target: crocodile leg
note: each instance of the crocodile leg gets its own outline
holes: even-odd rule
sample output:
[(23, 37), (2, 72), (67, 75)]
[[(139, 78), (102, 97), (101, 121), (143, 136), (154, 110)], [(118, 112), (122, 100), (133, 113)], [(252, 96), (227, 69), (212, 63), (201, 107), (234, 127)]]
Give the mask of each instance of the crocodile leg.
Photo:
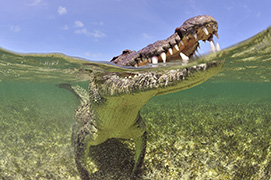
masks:
[[(75, 154), (75, 160), (78, 171), (82, 180), (90, 180), (90, 175), (88, 163), (89, 157), (89, 152), (90, 146), (99, 144), (106, 140), (107, 139), (102, 140), (100, 136), (98, 135), (96, 127), (92, 124), (93, 118), (92, 114), (89, 110), (89, 104), (85, 104), (82, 108), (78, 108), (76, 111), (76, 115), (81, 114), (81, 116), (77, 116), (77, 121), (73, 127), (72, 138)], [(101, 141), (102, 142), (97, 143), (96, 140), (101, 140)]]
[(141, 167), (143, 163), (144, 158), (146, 150), (146, 143), (147, 137), (147, 133), (145, 132), (142, 136), (135, 140), (135, 147), (136, 149), (135, 154), (135, 158), (134, 156), (135, 162), (134, 167), (131, 175), (131, 179), (135, 179), (137, 174), (138, 174)]
[[(131, 179), (135, 179), (137, 174), (138, 174), (143, 162), (146, 150), (147, 133), (145, 131), (142, 136), (139, 137), (134, 139), (135, 147), (135, 155), (134, 160), (135, 162), (133, 170), (131, 175)], [(138, 119), (137, 121), (140, 127), (145, 129), (145, 125), (139, 111), (138, 115)]]
[[(90, 171), (88, 162), (90, 158), (89, 155), (90, 147), (93, 146), (100, 144), (106, 140), (107, 139), (100, 140), (103, 139), (92, 130), (96, 128), (89, 124), (86, 124), (86, 126), (80, 129), (76, 135), (74, 143), (75, 156), (75, 160), (78, 171), (82, 180), (90, 180), (90, 176), (91, 172)], [(97, 139), (102, 141), (98, 143), (95, 141), (98, 140)], [(75, 130), (79, 127), (74, 127), (74, 131)]]
[(86, 167), (86, 154), (88, 148), (84, 142), (84, 140), (82, 141), (81, 137), (85, 136), (85, 133), (82, 131), (81, 130), (76, 139), (75, 150), (75, 160), (78, 171), (82, 180), (90, 180), (89, 172), (88, 171)]

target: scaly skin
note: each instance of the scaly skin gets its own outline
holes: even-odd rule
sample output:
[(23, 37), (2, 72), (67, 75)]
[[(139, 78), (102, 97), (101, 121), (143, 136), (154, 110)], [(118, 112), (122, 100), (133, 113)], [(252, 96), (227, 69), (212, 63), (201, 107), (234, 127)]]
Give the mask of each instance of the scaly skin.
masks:
[[(70, 90), (78, 96), (82, 104), (76, 109), (76, 117), (77, 121), (73, 131), (73, 142), (75, 149), (75, 158), (78, 170), (82, 179), (86, 180), (90, 179), (90, 174), (87, 163), (87, 158), (89, 147), (98, 145), (111, 138), (134, 139), (136, 150), (134, 158), (135, 162), (133, 170), (131, 173), (131, 179), (135, 179), (142, 164), (144, 158), (146, 147), (146, 135), (144, 122), (140, 115), (140, 110), (142, 106), (148, 102), (151, 97), (164, 94), (175, 92), (195, 86), (205, 81), (216, 74), (223, 67), (223, 62), (219, 61), (213, 61), (209, 62), (190, 62), (185, 66), (180, 64), (168, 65), (162, 67), (150, 68), (138, 68), (130, 69), (105, 64), (91, 63), (89, 65), (90, 77), (89, 92), (78, 86), (71, 86), (66, 84), (58, 85)], [(166, 40), (158, 41), (148, 46), (137, 52), (133, 51), (126, 51), (120, 56), (113, 58), (112, 62), (119, 65), (139, 67), (150, 61), (164, 61), (163, 53), (166, 54), (166, 62), (170, 61), (178, 56), (181, 52), (187, 56), (192, 56), (198, 46), (198, 40), (204, 40), (212, 41), (213, 34), (217, 34), (217, 23), (214, 18), (207, 16), (198, 16), (188, 20), (180, 27), (175, 29), (175, 33)]]

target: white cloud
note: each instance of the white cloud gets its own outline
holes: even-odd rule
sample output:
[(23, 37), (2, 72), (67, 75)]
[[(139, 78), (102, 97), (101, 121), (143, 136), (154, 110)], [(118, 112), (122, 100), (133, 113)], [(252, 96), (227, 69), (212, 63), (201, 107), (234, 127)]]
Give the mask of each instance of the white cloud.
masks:
[(93, 32), (89, 32), (86, 28), (81, 28), (83, 29), (79, 29), (75, 31), (75, 34), (84, 34), (84, 35), (96, 38), (101, 38), (106, 37), (106, 34), (98, 30), (94, 30)]
[(96, 22), (90, 23), (96, 26), (100, 26), (104, 25), (104, 22), (100, 21), (98, 22)]
[(66, 14), (67, 13), (67, 9), (65, 7), (59, 6), (58, 11), (59, 14), (62, 15)]
[(21, 31), (21, 27), (17, 25), (18, 26), (10, 26), (10, 30), (13, 32), (20, 32)]
[(69, 29), (68, 25), (66, 25), (61, 29), (65, 30), (69, 30)]
[(82, 29), (77, 30), (76, 29), (75, 34), (84, 34), (88, 36), (91, 34), (86, 30), (88, 29), (84, 28)]
[(42, 0), (32, 0), (32, 3), (31, 1), (30, 6), (43, 6), (48, 4)]
[(106, 37), (106, 34), (100, 31), (96, 30), (92, 33), (90, 33), (91, 36), (97, 38), (101, 38)]
[[(84, 23), (78, 20), (79, 21), (75, 21), (74, 24), (75, 27), (78, 28), (78, 29), (73, 32), (76, 34), (83, 34), (87, 36), (97, 38), (95, 39), (100, 38), (106, 37), (106, 34), (98, 30), (94, 30), (93, 32), (88, 31), (87, 28), (86, 29)], [(98, 23), (101, 25), (103, 25), (103, 22)]]
[(143, 33), (142, 35), (144, 39), (150, 39), (152, 37), (146, 33)]
[(82, 28), (80, 27), (84, 27), (84, 24), (80, 21), (75, 21), (74, 25), (75, 23), (75, 27)]
[(102, 54), (100, 53), (95, 53), (85, 52), (85, 56), (93, 58), (97, 58), (102, 56)]

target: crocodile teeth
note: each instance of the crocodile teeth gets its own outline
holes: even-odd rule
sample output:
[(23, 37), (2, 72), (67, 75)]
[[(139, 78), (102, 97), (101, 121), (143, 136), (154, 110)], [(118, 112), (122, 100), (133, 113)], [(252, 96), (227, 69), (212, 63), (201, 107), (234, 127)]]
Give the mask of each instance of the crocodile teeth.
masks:
[(217, 33), (215, 31), (214, 35), (218, 38), (216, 39), (219, 39), (219, 37)]
[(158, 57), (154, 56), (152, 58), (152, 63), (154, 64), (158, 64)]
[(178, 51), (179, 51), (179, 48), (177, 44), (175, 44), (174, 48)]
[(215, 45), (213, 41), (210, 41), (210, 43), (211, 51), (214, 52), (216, 51)]
[(168, 50), (171, 56), (172, 54), (173, 56), (173, 52), (172, 48), (169, 48)]
[(180, 51), (180, 55), (182, 59), (182, 60), (187, 61), (189, 60), (189, 57), (184, 54), (181, 52)]
[(182, 40), (180, 41), (181, 45), (185, 45), (184, 44)]
[(216, 50), (219, 51), (221, 50), (220, 47), (219, 43), (217, 41), (216, 46)]
[(202, 29), (205, 33), (207, 36), (209, 33), (206, 27), (203, 27)]
[(196, 41), (197, 41), (197, 34), (196, 33), (193, 35)]
[(163, 61), (163, 63), (166, 63), (166, 53), (164, 52), (160, 54), (161, 57)]

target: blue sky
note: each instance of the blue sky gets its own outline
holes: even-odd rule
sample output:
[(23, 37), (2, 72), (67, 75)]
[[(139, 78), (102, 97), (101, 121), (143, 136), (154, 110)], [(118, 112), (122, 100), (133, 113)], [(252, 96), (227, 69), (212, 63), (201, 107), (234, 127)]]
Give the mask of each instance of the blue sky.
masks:
[[(24, 53), (46, 53), (57, 52), (72, 56), (82, 57), (91, 60), (111, 60), (113, 56), (119, 55), (124, 49), (139, 50), (151, 43), (169, 37), (174, 31), (176, 27), (181, 26), (184, 21), (189, 18), (194, 16), (207, 14), (212, 16), (218, 21), (219, 25), (218, 31), (220, 38), (218, 41), (215, 37), (215, 42), (219, 42), (221, 49), (226, 48), (250, 37), (265, 29), (271, 25), (271, 0), (170, 0), (0, 0), (0, 47), (17, 52)], [(201, 54), (209, 51), (209, 44), (201, 43)]]

